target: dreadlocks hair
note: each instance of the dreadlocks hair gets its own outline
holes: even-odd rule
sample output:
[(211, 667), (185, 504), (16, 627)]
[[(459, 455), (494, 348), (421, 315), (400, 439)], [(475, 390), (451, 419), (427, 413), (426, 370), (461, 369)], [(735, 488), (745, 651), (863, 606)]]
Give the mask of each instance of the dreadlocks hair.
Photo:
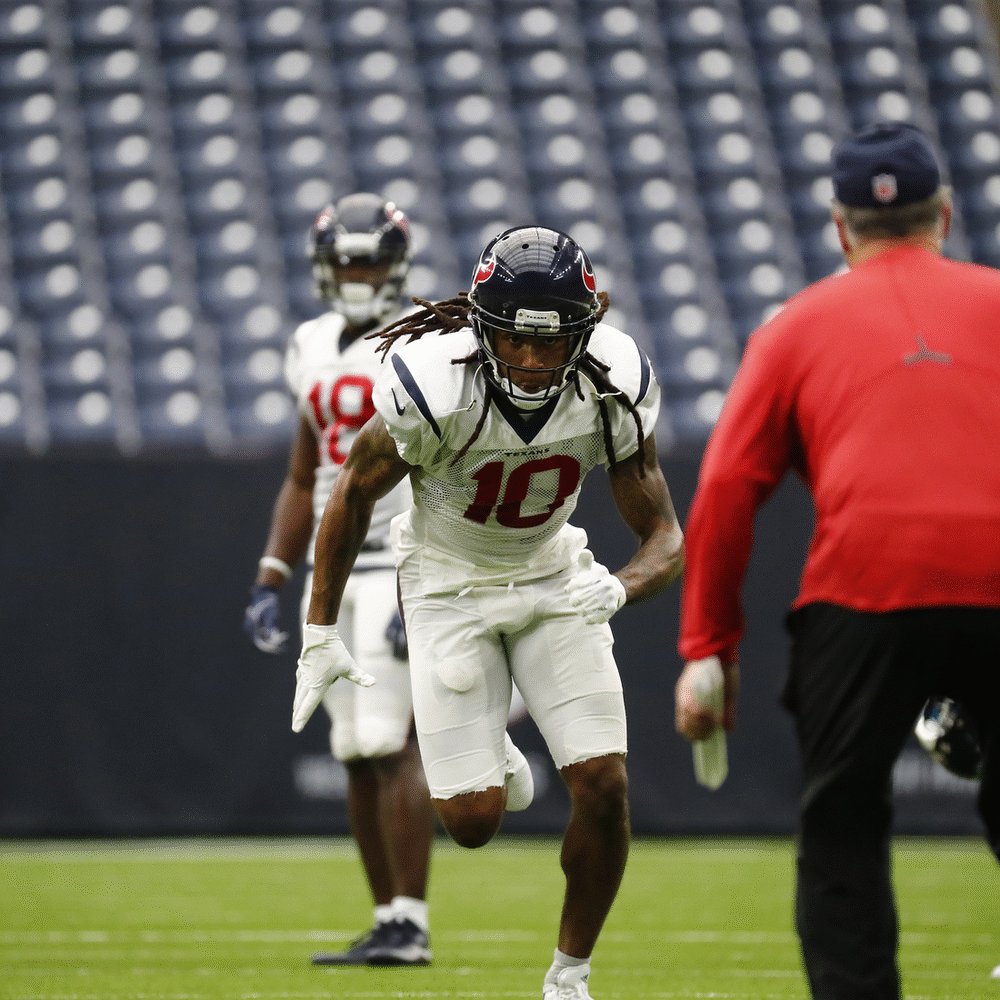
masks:
[(603, 430), (605, 449), (611, 468), (615, 469), (618, 464), (614, 450), (607, 398), (613, 398), (629, 412), (636, 427), (640, 478), (645, 478), (645, 469), (646, 457), (644, 436), (640, 417), (634, 403), (628, 398), (627, 394), (612, 383), (606, 374), (611, 368), (586, 351), (580, 362), (570, 375), (578, 398), (584, 398), (580, 383), (580, 374), (585, 374), (599, 392), (598, 401)]
[[(469, 292), (462, 291), (450, 299), (434, 302), (414, 296), (411, 301), (421, 308), (370, 334), (365, 338), (380, 340), (376, 350), (384, 359), (395, 342), (405, 336), (407, 343), (418, 340), (428, 333), (449, 333), (469, 327)], [(627, 395), (610, 381), (607, 374), (611, 368), (586, 351), (569, 376), (579, 400), (585, 399), (580, 384), (580, 374), (585, 375), (598, 391), (598, 400), (606, 454), (613, 470), (618, 464), (614, 450), (607, 398), (613, 398), (629, 412), (636, 426), (640, 477), (645, 477), (645, 445), (641, 420), (634, 404)], [(480, 435), (489, 410), (492, 394), (488, 393), (479, 419), (470, 437), (453, 458), (451, 464), (456, 464), (467, 452)], [(610, 306), (608, 294), (604, 291), (597, 293), (599, 302), (595, 322), (600, 322)], [(478, 349), (465, 357), (452, 359), (453, 365), (466, 365), (481, 362), (481, 353)]]
[(416, 341), (428, 332), (444, 333), (457, 331), (469, 326), (469, 308), (468, 293), (462, 290), (453, 298), (436, 302), (414, 296), (410, 300), (422, 309), (414, 313), (406, 315), (381, 329), (367, 335), (366, 339), (377, 339), (381, 341), (376, 350), (384, 359), (395, 342), (402, 337), (407, 337), (407, 343)]

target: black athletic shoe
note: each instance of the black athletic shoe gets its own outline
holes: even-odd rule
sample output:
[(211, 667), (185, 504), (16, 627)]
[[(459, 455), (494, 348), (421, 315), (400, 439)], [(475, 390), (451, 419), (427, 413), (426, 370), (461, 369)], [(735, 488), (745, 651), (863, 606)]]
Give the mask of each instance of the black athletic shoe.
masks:
[(432, 957), (428, 935), (409, 919), (398, 918), (385, 925), (388, 932), (381, 940), (369, 948), (368, 953), (367, 964), (375, 966), (400, 966), (404, 965), (421, 966), (430, 964)]
[(346, 950), (341, 952), (322, 952), (314, 954), (311, 959), (313, 965), (370, 965), (369, 956), (373, 949), (388, 944), (390, 923), (382, 923), (375, 926), (352, 941)]

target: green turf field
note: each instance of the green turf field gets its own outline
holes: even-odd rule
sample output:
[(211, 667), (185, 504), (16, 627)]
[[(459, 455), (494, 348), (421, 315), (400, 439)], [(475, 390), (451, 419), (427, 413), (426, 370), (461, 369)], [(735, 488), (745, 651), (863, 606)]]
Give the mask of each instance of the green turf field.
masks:
[[(432, 877), (432, 943), (436, 958), (430, 968), (403, 970), (311, 968), (310, 951), (343, 945), (362, 928), (371, 911), (351, 841), (188, 841), (0, 844), (0, 996), (6, 1000), (310, 1000), (322, 998), (537, 998), (551, 956), (562, 888), (555, 840), (500, 839), (478, 852), (462, 851), (441, 841), (434, 857)], [(790, 917), (792, 848), (788, 841), (637, 841), (619, 898), (595, 955), (590, 987), (596, 1000), (640, 1000), (644, 998), (732, 998), (760, 1000), (806, 996)], [(901, 951), (906, 998), (916, 1000), (1000, 1000), (1000, 981), (988, 977), (1000, 960), (1000, 870), (981, 843), (961, 840), (906, 841), (897, 844), (896, 871), (903, 930)]]

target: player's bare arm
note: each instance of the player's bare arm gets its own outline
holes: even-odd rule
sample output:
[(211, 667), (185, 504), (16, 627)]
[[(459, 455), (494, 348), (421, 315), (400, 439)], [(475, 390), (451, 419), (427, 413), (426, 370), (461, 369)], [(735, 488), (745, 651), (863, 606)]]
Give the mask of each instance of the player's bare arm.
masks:
[(307, 621), (313, 624), (332, 624), (336, 622), (344, 587), (367, 533), (375, 504), (410, 472), (411, 467), (400, 458), (394, 441), (380, 416), (376, 413), (362, 429), (352, 446), (327, 502), (317, 535), (314, 578)]
[[(265, 548), (265, 554), (281, 560), (293, 567), (305, 553), (312, 530), (313, 516), (312, 497), (317, 459), (317, 443), (315, 433), (306, 419), (301, 417), (291, 451), (286, 476), (275, 502), (270, 529)], [(279, 587), (284, 581), (284, 575), (275, 569), (263, 567), (256, 582)]]
[(644, 465), (640, 466), (639, 452), (619, 464), (609, 475), (614, 501), (623, 519), (640, 541), (639, 548), (629, 562), (615, 574), (625, 587), (628, 602), (639, 601), (652, 596), (669, 585), (681, 575), (684, 565), (684, 548), (683, 535), (657, 455), (655, 436), (651, 433), (644, 442)]

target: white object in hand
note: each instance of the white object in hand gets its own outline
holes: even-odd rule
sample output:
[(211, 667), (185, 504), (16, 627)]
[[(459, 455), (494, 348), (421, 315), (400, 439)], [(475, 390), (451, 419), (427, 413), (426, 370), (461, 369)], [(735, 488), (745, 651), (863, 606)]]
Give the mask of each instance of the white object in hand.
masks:
[[(721, 786), (728, 774), (728, 757), (725, 728), (719, 723), (710, 735), (702, 740), (694, 741), (692, 745), (694, 773), (698, 783), (712, 790), (716, 790)], [(691, 672), (691, 690), (701, 706), (712, 710), (716, 715), (721, 716), (724, 708), (724, 678), (721, 662), (718, 657), (712, 656), (701, 660), (691, 662), (687, 667)]]

